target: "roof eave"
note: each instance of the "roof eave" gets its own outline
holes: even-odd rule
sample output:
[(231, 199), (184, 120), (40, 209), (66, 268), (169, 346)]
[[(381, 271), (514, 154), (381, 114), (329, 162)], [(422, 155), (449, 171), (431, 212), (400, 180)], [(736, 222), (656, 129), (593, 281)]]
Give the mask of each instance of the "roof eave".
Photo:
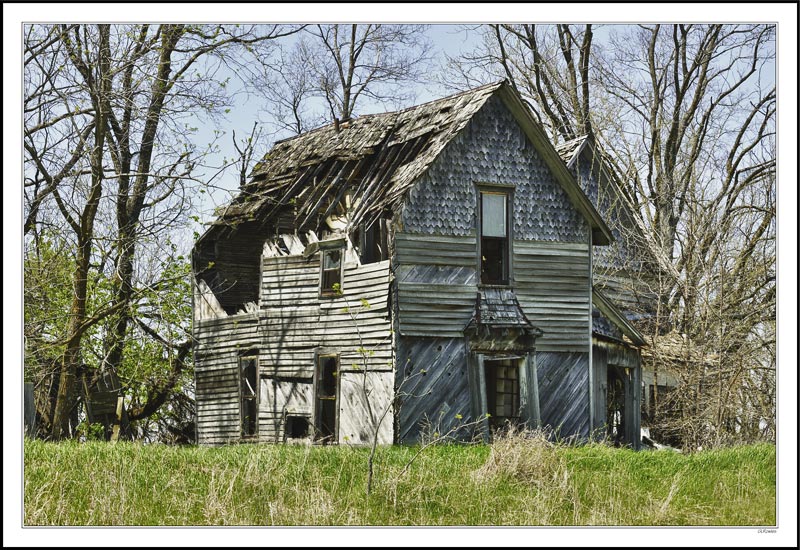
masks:
[(633, 327), (630, 323), (614, 304), (600, 292), (593, 287), (592, 292), (592, 302), (607, 319), (619, 327), (622, 331), (624, 335), (628, 337), (635, 346), (639, 347), (643, 347), (647, 345), (645, 338), (638, 330)]
[(548, 138), (521, 99), (508, 85), (504, 85), (499, 88), (500, 95), (528, 137), (556, 178), (577, 210), (581, 213), (590, 225), (592, 232), (592, 245), (608, 245), (614, 241), (611, 231), (599, 213), (585, 194)]

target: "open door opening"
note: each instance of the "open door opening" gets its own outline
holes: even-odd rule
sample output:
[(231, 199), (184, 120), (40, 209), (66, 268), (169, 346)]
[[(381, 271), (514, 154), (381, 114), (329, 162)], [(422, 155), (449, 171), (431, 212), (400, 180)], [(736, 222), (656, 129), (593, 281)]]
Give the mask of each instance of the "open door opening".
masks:
[(315, 382), (315, 415), (314, 419), (315, 435), (315, 441), (325, 444), (335, 443), (337, 439), (336, 435), (338, 422), (338, 392), (339, 364), (338, 357), (334, 355), (318, 355)]
[(606, 415), (607, 437), (616, 446), (621, 446), (633, 444), (632, 434), (633, 424), (633, 387), (630, 369), (608, 365), (607, 372)]
[(241, 421), (240, 432), (242, 439), (249, 439), (257, 436), (258, 420), (258, 356), (256, 352), (255, 352), (239, 358), (240, 372), (240, 390), (241, 400), (240, 415)]
[(494, 359), (486, 358), (484, 362), (486, 387), (486, 397), (487, 411), (489, 415), (489, 424), (493, 431), (506, 429), (511, 426), (519, 424), (521, 416), (519, 359)]

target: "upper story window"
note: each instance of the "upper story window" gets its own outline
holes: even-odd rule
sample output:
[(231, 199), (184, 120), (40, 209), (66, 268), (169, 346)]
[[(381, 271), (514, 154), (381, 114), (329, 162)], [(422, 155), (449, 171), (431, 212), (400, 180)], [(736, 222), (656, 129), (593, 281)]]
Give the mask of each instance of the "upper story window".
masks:
[(388, 259), (387, 233), (388, 233), (387, 222), (386, 218), (381, 217), (376, 220), (369, 226), (362, 224), (356, 233), (355, 241), (358, 250), (361, 263), (366, 264), (383, 261)]
[(321, 249), (321, 279), (320, 292), (321, 296), (333, 296), (337, 295), (341, 292), (342, 274), (342, 250), (338, 248), (333, 249)]
[(510, 193), (501, 191), (480, 191), (480, 252), (481, 284), (504, 285), (509, 284), (510, 256), (509, 206)]

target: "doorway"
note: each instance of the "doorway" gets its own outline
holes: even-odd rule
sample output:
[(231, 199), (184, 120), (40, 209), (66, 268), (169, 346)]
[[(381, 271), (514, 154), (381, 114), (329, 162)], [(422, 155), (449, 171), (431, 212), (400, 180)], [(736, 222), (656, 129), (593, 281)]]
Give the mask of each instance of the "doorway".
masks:
[(608, 365), (607, 370), (606, 415), (606, 433), (609, 440), (616, 446), (622, 446), (633, 442), (632, 434), (633, 424), (633, 402), (631, 369)]
[(339, 378), (339, 356), (319, 354), (317, 358), (315, 377), (315, 412), (314, 417), (315, 441), (325, 444), (335, 443), (337, 439)]
[(520, 385), (520, 360), (512, 358), (498, 359), (484, 358), (487, 411), (489, 415), (489, 425), (494, 430), (501, 430), (516, 425), (520, 422), (521, 414)]
[(256, 351), (252, 351), (239, 358), (240, 388), (240, 435), (242, 439), (250, 439), (257, 437), (258, 421), (258, 403), (259, 399), (258, 392), (258, 355)]

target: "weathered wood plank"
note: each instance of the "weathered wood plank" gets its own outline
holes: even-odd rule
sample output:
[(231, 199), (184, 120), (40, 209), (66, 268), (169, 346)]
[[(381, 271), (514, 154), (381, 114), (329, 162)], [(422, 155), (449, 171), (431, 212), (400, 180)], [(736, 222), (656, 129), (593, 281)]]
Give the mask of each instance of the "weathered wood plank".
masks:
[[(398, 415), (399, 421), (399, 437), (401, 442), (413, 442), (417, 440), (427, 421), (432, 430), (443, 433), (461, 423), (471, 422), (471, 413), (466, 358), (466, 346), (463, 338), (428, 338), (424, 339), (401, 337), (398, 343), (398, 366), (397, 381), (402, 397)], [(461, 415), (461, 419), (456, 418), (457, 413)], [(420, 369), (426, 370), (423, 375)]]
[(589, 436), (589, 420), (588, 353), (566, 353), (536, 352), (536, 359), (539, 385), (540, 407), (543, 425), (548, 425), (564, 436), (576, 434), (583, 438)]
[[(390, 444), (393, 440), (393, 415), (391, 407), (394, 396), (394, 378), (392, 372), (368, 372), (365, 378), (363, 373), (342, 371), (340, 382), (339, 419), (339, 442), (360, 445), (371, 444), (376, 430), (379, 444)], [(387, 408), (389, 412), (380, 420)]]
[(477, 282), (477, 271), (475, 266), (426, 265), (408, 264), (397, 266), (395, 274), (399, 283), (435, 283), (451, 285), (475, 285)]
[(545, 241), (541, 240), (529, 240), (515, 239), (513, 243), (515, 252), (536, 251), (541, 254), (546, 254), (548, 250), (558, 255), (563, 255), (572, 252), (585, 252), (588, 257), (589, 247), (588, 243), (584, 242)]
[(477, 264), (476, 249), (476, 237), (452, 237), (428, 235), (420, 235), (399, 233), (395, 235), (396, 258), (399, 265), (415, 264), (420, 265), (439, 265), (473, 267)]

